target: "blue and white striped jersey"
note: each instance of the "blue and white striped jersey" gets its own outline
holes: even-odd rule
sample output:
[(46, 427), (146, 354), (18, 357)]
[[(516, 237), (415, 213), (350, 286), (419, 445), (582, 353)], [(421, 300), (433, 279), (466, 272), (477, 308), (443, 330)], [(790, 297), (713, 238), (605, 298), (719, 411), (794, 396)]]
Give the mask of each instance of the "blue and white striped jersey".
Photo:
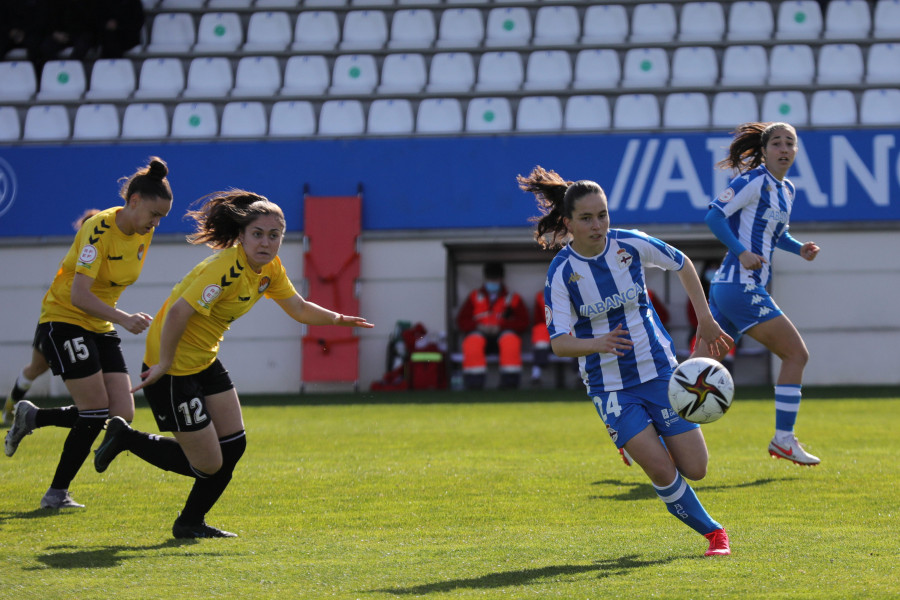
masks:
[(730, 184), (709, 206), (717, 208), (725, 214), (728, 224), (735, 236), (747, 250), (767, 258), (761, 269), (753, 271), (743, 268), (737, 256), (729, 249), (713, 281), (717, 283), (732, 283), (751, 284), (767, 286), (771, 278), (772, 257), (778, 240), (787, 230), (795, 192), (793, 184), (788, 180), (779, 181), (762, 165), (733, 179)]
[(672, 339), (664, 328), (648, 297), (645, 281), (645, 268), (654, 267), (670, 270), (680, 270), (684, 264), (684, 254), (658, 239), (638, 231), (610, 229), (605, 250), (598, 256), (587, 258), (577, 254), (569, 245), (561, 250), (551, 263), (545, 285), (546, 320), (551, 339), (570, 333), (579, 338), (591, 338), (607, 334), (621, 324), (628, 332), (635, 346), (621, 357), (611, 353), (591, 355), (579, 358), (581, 374), (590, 395), (632, 387), (662, 376), (668, 376), (677, 364)]

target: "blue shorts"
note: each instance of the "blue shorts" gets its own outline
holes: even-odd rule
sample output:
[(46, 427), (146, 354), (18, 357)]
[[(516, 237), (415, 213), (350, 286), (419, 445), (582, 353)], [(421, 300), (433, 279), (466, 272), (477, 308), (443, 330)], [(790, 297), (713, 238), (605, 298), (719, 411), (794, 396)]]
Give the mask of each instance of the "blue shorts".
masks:
[(782, 315), (783, 313), (763, 286), (750, 284), (719, 283), (711, 285), (709, 305), (712, 315), (726, 333), (730, 335), (736, 343), (743, 334), (754, 326)]
[(618, 448), (622, 448), (626, 442), (646, 428), (648, 424), (653, 424), (658, 434), (664, 437), (672, 436), (698, 428), (699, 425), (682, 419), (672, 408), (668, 400), (668, 377), (661, 377), (627, 389), (602, 393), (592, 398), (596, 409), (606, 425), (610, 437)]

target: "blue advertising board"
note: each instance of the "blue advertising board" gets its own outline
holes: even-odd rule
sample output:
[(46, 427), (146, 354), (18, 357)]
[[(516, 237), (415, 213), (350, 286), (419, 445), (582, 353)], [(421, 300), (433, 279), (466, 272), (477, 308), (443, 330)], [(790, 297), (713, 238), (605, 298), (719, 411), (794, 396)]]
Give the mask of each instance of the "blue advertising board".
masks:
[[(171, 214), (159, 227), (161, 233), (189, 232), (191, 224), (180, 218), (194, 200), (208, 193), (227, 188), (245, 188), (269, 197), (284, 208), (290, 231), (302, 231), (303, 192), (325, 196), (353, 195), (363, 189), (363, 230), (511, 227), (525, 227), (537, 211), (532, 197), (518, 190), (514, 176), (528, 173), (536, 164), (555, 170), (568, 179), (593, 179), (607, 191), (614, 225), (702, 223), (708, 201), (727, 185), (731, 173), (714, 168), (732, 140), (728, 133), (632, 134), (276, 141), (0, 147), (0, 237), (70, 235), (72, 221), (86, 208), (118, 205), (118, 178), (129, 175), (153, 154), (167, 161), (176, 201)], [(894, 130), (800, 131), (800, 151), (788, 176), (798, 189), (791, 222), (900, 221), (900, 131)]]

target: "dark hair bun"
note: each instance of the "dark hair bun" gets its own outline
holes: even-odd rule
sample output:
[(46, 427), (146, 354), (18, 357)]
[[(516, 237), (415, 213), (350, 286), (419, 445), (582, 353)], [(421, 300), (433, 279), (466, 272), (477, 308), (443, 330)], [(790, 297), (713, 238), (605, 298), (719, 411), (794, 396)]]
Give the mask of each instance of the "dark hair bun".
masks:
[(166, 163), (157, 157), (152, 157), (148, 167), (148, 174), (151, 178), (159, 180), (165, 179), (168, 173), (168, 169)]

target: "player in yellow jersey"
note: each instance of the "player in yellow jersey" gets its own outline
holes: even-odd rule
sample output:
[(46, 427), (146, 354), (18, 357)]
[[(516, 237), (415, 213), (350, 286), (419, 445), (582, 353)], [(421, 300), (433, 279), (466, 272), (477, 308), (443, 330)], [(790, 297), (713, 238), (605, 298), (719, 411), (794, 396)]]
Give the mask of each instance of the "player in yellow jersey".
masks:
[(68, 488), (83, 463), (109, 415), (117, 415), (130, 421), (135, 413), (130, 381), (114, 323), (133, 334), (141, 334), (150, 324), (152, 317), (142, 312), (131, 314), (115, 308), (123, 289), (136, 281), (141, 271), (155, 228), (170, 211), (173, 199), (166, 164), (158, 158), (151, 158), (149, 165), (138, 170), (123, 183), (119, 193), (125, 204), (101, 211), (86, 221), (76, 236), (43, 300), (34, 345), (48, 362), (54, 374), (61, 376), (74, 402), (74, 407), (41, 409), (24, 399), (15, 405), (12, 425), (5, 439), (5, 453), (12, 457), (23, 437), (37, 428), (51, 425), (71, 428), (50, 487), (40, 502), (42, 508), (79, 508), (83, 506), (72, 500)]
[(98, 472), (104, 472), (117, 454), (126, 449), (156, 467), (194, 478), (193, 487), (172, 529), (175, 538), (235, 537), (232, 533), (205, 524), (205, 516), (229, 484), (235, 467), (247, 447), (239, 399), (227, 371), (217, 357), (220, 342), (232, 322), (250, 310), (264, 295), (274, 300), (293, 320), (312, 325), (334, 325), (373, 328), (363, 317), (341, 315), (306, 300), (296, 292), (277, 255), (283, 239), (285, 222), (281, 208), (262, 196), (239, 189), (208, 195), (201, 209), (187, 213), (197, 222), (197, 231), (187, 238), (194, 244), (204, 243), (220, 251), (199, 264), (177, 284), (156, 316), (147, 335), (143, 382), (132, 391), (143, 388), (161, 432), (173, 432), (174, 439), (137, 431), (119, 417), (109, 419), (107, 433), (95, 453), (94, 464)]
[[(7, 397), (2, 412), (2, 425), (9, 426), (12, 422), (12, 413), (15, 403), (22, 399), (30, 388), (35, 379), (51, 368), (44, 357), (37, 348), (32, 348), (31, 362), (25, 366), (17, 378), (11, 391)], [(101, 211), (97, 208), (92, 208), (87, 210), (71, 225), (77, 233), (86, 220)]]

